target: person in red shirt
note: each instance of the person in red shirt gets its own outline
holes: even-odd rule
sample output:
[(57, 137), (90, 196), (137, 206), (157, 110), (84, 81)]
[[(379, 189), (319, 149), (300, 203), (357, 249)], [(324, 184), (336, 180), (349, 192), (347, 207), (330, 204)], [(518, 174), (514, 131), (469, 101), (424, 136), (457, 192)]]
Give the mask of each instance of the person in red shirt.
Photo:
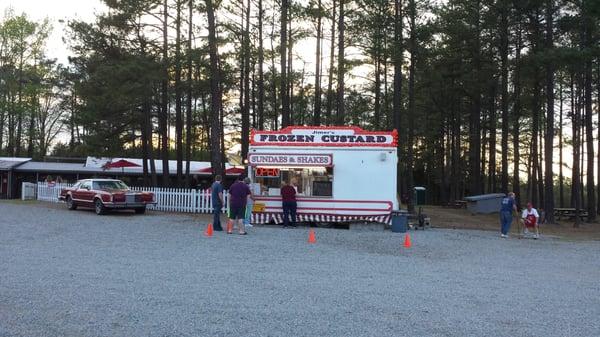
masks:
[(535, 233), (533, 237), (535, 239), (539, 239), (539, 219), (540, 217), (537, 211), (533, 206), (531, 202), (527, 202), (527, 208), (523, 210), (522, 217), (521, 221), (524, 226), (524, 235), (527, 236), (529, 235), (529, 229), (535, 229)]
[[(296, 213), (297, 207), (296, 194), (296, 190), (293, 184), (294, 182), (293, 180), (289, 183), (285, 183), (281, 190), (282, 203), (283, 213), (283, 226), (286, 227), (289, 225), (296, 228)], [(291, 216), (291, 222), (289, 217)]]

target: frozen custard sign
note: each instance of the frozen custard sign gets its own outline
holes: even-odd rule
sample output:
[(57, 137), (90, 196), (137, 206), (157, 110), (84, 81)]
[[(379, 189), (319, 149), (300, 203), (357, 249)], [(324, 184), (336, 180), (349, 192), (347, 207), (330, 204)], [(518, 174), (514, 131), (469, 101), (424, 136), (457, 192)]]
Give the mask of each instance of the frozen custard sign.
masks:
[(363, 130), (357, 127), (288, 127), (279, 131), (253, 131), (251, 135), (251, 144), (255, 146), (342, 146), (350, 147), (353, 146), (378, 147), (393, 147), (397, 146), (397, 131), (392, 131), (388, 132), (368, 131)]
[(328, 167), (333, 165), (332, 154), (260, 154), (252, 153), (254, 154), (249, 154), (248, 159), (250, 165), (255, 166), (313, 166)]

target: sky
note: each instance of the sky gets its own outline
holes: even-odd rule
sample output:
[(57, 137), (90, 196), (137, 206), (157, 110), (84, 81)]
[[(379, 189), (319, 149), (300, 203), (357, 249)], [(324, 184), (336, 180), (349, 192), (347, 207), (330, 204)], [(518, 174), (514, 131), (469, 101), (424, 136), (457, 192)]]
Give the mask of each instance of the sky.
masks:
[[(0, 11), (2, 16), (9, 7), (18, 15), (24, 12), (33, 22), (48, 18), (53, 28), (46, 46), (47, 55), (51, 58), (55, 58), (59, 63), (68, 64), (68, 57), (73, 55), (69, 48), (68, 41), (63, 41), (67, 37), (66, 30), (68, 21), (75, 19), (87, 22), (94, 22), (96, 13), (102, 13), (106, 8), (101, 0), (0, 0)], [(315, 59), (314, 51), (316, 46), (315, 39), (303, 39), (295, 44), (294, 53), (302, 59), (305, 63), (298, 59), (294, 60), (294, 69), (301, 71), (305, 67), (307, 82), (314, 82), (312, 75), (314, 73)], [(359, 79), (351, 76), (347, 79), (348, 84), (361, 82), (360, 78), (368, 73), (369, 66), (353, 69), (352, 74), (358, 75)], [(329, 41), (324, 41), (322, 51), (323, 61), (323, 71), (326, 71), (329, 61)], [(347, 48), (346, 57), (350, 58), (358, 52), (352, 48)], [(328, 34), (330, 23), (325, 19), (324, 24), (325, 34)], [(266, 35), (265, 40), (265, 48), (270, 48), (270, 43)], [(219, 18), (225, 21), (226, 18)]]
[(7, 8), (12, 8), (16, 15), (24, 13), (31, 19), (35, 21), (42, 20), (48, 18), (53, 28), (47, 44), (46, 49), (50, 58), (56, 58), (58, 62), (64, 64), (68, 63), (68, 56), (72, 55), (67, 44), (62, 40), (65, 35), (65, 30), (68, 20), (77, 19), (90, 22), (94, 20), (94, 14), (103, 10), (104, 6), (100, 0), (0, 0), (0, 10), (3, 16)]

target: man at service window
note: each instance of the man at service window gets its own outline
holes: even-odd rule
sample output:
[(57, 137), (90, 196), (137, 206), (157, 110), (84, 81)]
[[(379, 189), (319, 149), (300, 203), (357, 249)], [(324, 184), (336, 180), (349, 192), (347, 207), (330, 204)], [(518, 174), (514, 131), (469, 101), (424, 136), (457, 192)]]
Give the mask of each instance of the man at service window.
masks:
[(332, 197), (333, 168), (319, 167), (289, 168), (267, 168), (257, 167), (254, 169), (255, 181), (261, 185), (261, 191), (268, 196), (276, 196), (280, 195), (280, 188), (283, 182), (294, 180), (298, 195), (312, 197)]

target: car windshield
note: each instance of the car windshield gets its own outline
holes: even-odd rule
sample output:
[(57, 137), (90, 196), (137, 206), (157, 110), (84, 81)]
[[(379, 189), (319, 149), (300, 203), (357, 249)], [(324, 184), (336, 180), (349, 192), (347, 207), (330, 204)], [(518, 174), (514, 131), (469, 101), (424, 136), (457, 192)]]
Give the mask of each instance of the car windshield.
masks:
[(94, 181), (93, 184), (93, 189), (100, 190), (123, 189), (128, 189), (128, 186), (126, 185), (121, 181)]

